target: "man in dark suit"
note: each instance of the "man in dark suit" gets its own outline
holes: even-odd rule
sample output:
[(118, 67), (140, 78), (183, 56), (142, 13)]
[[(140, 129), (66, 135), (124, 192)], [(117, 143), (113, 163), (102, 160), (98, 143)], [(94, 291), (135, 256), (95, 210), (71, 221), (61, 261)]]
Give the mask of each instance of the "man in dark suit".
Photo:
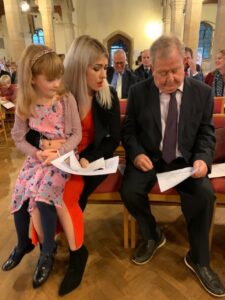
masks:
[(151, 64), (150, 59), (150, 53), (149, 49), (146, 49), (141, 52), (141, 64), (134, 72), (138, 79), (138, 81), (145, 80), (143, 79), (151, 78), (152, 76)]
[(187, 47), (185, 47), (184, 62), (184, 66), (185, 76), (193, 78), (198, 80), (203, 81), (204, 78), (200, 65), (195, 63), (194, 59), (193, 58), (193, 52), (191, 48)]
[(215, 296), (225, 296), (225, 289), (218, 277), (209, 266), (209, 232), (212, 219), (215, 197), (207, 175), (210, 172), (215, 144), (214, 128), (212, 124), (212, 118), (213, 106), (210, 88), (201, 82), (190, 78), (184, 78), (183, 62), (184, 48), (179, 39), (175, 37), (162, 36), (154, 42), (150, 50), (154, 78), (138, 83), (130, 89), (127, 110), (122, 131), (122, 141), (127, 154), (127, 162), (121, 189), (121, 196), (128, 210), (136, 219), (143, 237), (143, 241), (135, 250), (132, 256), (132, 261), (137, 264), (145, 264), (152, 258), (156, 250), (164, 245), (166, 241), (164, 234), (157, 224), (149, 206), (148, 194), (157, 180), (156, 173), (178, 169), (190, 166), (197, 170), (195, 174), (176, 186), (177, 190), (181, 197), (181, 206), (187, 225), (190, 248), (184, 260), (186, 265), (194, 272), (206, 290)]
[(118, 97), (119, 99), (123, 98), (127, 98), (130, 86), (136, 83), (137, 79), (133, 72), (127, 67), (126, 66), (126, 54), (124, 50), (120, 49), (114, 52), (113, 61), (113, 66), (115, 67), (108, 67), (107, 72), (107, 79), (110, 85), (111, 84), (117, 91)]

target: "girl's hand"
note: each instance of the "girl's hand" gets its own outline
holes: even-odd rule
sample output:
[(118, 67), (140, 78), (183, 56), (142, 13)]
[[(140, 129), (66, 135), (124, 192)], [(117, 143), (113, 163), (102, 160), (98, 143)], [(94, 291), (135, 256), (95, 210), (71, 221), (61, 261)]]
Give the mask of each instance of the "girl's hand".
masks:
[(64, 144), (66, 140), (64, 139), (60, 139), (52, 140), (42, 139), (41, 141), (42, 147), (44, 150), (49, 149), (53, 149), (57, 150)]
[(89, 161), (87, 159), (83, 158), (81, 158), (80, 161), (79, 161), (82, 168), (87, 168), (89, 164)]
[(36, 154), (36, 156), (39, 161), (43, 161), (42, 152), (44, 151), (39, 150), (41, 151), (37, 151)]
[(49, 149), (42, 151), (43, 165), (50, 165), (52, 160), (56, 159), (57, 157), (58, 159), (58, 153), (56, 149)]

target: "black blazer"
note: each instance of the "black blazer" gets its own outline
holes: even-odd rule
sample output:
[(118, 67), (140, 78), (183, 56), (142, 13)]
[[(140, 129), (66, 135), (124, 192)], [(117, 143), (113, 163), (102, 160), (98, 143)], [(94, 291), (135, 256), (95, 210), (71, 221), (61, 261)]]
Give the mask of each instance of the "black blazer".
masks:
[(134, 72), (137, 77), (138, 81), (144, 80), (148, 78), (151, 78), (152, 76), (152, 71), (150, 68), (149, 72), (148, 77), (145, 76), (145, 72), (143, 64), (141, 65), (137, 68), (136, 68)]
[(112, 108), (108, 109), (101, 107), (95, 97), (93, 100), (92, 110), (94, 122), (94, 127), (95, 135), (93, 143), (88, 146), (85, 150), (80, 153), (80, 157), (83, 157), (90, 161), (90, 162), (102, 157), (107, 158), (112, 157), (114, 151), (119, 144), (120, 140), (120, 113), (119, 100), (116, 92), (114, 88), (110, 87), (110, 90), (112, 98)]
[[(128, 98), (128, 93), (131, 86), (132, 85), (137, 82), (137, 78), (135, 74), (130, 70), (126, 68), (122, 76), (122, 93), (121, 97), (124, 98)], [(113, 67), (108, 67), (107, 72), (107, 79), (109, 84), (111, 84), (113, 76), (113, 75), (115, 71)]]
[[(199, 159), (205, 161), (209, 169), (211, 168), (215, 143), (214, 127), (212, 123), (213, 103), (211, 95), (211, 89), (202, 82), (189, 78), (185, 78), (183, 93), (180, 110), (180, 114), (178, 128), (178, 148), (187, 163), (193, 164), (194, 161)], [(140, 154), (147, 154), (153, 162), (161, 158), (162, 154), (160, 150), (160, 144), (162, 137), (159, 91), (155, 85), (153, 79), (148, 79), (133, 86), (130, 90), (127, 109), (122, 131), (122, 141), (128, 156), (128, 160), (133, 161), (136, 156)]]

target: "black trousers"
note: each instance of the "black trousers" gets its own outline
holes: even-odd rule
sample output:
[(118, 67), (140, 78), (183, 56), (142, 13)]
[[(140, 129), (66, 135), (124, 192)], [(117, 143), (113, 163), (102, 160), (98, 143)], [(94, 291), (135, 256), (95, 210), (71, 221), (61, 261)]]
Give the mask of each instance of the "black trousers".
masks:
[[(213, 214), (214, 204), (215, 198), (210, 181), (207, 177), (196, 179), (190, 177), (181, 183), (176, 187), (181, 199), (181, 208), (186, 220), (191, 254), (193, 260), (203, 266), (207, 266), (209, 263), (209, 232)], [(130, 213), (135, 217), (145, 240), (156, 239), (156, 221), (151, 211), (147, 195), (151, 190), (157, 180), (156, 176), (156, 172), (170, 171), (181, 168), (187, 167), (188, 165), (182, 158), (178, 158), (168, 165), (162, 160), (154, 163), (154, 169), (147, 172), (143, 172), (134, 167), (134, 166), (131, 162), (127, 164), (125, 171), (121, 188), (121, 197)]]
[(83, 212), (85, 208), (86, 207), (88, 198), (89, 196), (97, 187), (107, 176), (108, 175), (101, 175), (97, 176), (83, 176), (85, 184), (79, 200), (79, 204), (82, 210)]

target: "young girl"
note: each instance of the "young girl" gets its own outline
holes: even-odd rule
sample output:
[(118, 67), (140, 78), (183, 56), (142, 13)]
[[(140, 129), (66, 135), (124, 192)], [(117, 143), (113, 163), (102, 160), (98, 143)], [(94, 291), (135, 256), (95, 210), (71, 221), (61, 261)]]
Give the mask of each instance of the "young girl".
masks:
[[(37, 266), (34, 273), (33, 282), (33, 288), (37, 287), (47, 280), (53, 265), (56, 248), (54, 240), (54, 235), (56, 228), (57, 215), (68, 239), (71, 250), (82, 249), (82, 253), (87, 260), (87, 252), (83, 245), (83, 224), (82, 213), (78, 204), (74, 202), (70, 204), (70, 213), (63, 201), (64, 185), (70, 176), (51, 165), (51, 161), (59, 156), (76, 148), (81, 139), (81, 125), (76, 102), (71, 93), (66, 93), (61, 80), (64, 70), (62, 61), (54, 51), (44, 46), (38, 45), (30, 45), (24, 51), (21, 58), (18, 71), (18, 91), (15, 122), (12, 132), (12, 136), (18, 149), (25, 153), (27, 157), (17, 179), (12, 199), (11, 212), (13, 214), (18, 238), (18, 243), (2, 267), (5, 272), (13, 268), (21, 261), (25, 254), (34, 249), (28, 234), (29, 226), (29, 212), (39, 239), (41, 251)], [(30, 128), (47, 137), (50, 145), (52, 139), (65, 139), (65, 143), (61, 145), (58, 149), (40, 150), (30, 144), (26, 141), (26, 135)], [(75, 239), (74, 231), (78, 231)]]

